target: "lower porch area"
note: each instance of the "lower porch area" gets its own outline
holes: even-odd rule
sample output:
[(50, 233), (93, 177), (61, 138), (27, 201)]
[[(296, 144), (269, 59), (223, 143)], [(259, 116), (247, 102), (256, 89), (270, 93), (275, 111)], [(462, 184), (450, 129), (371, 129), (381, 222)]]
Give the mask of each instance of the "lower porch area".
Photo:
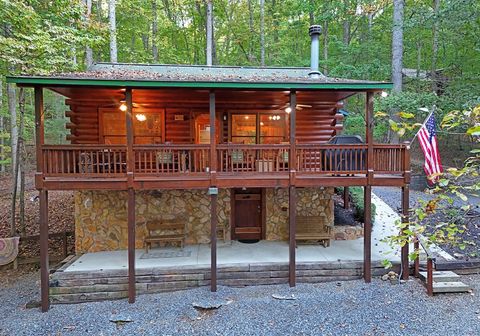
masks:
[[(50, 276), (50, 295), (52, 303), (69, 303), (128, 298), (128, 250), (87, 253), (70, 260)], [(135, 250), (135, 286), (138, 294), (180, 290), (201, 286), (207, 286), (211, 284), (210, 244), (187, 245), (183, 248), (170, 247), (154, 248), (147, 253), (142, 249)], [(244, 286), (289, 283), (289, 243), (284, 241), (267, 241), (263, 240), (253, 244), (233, 241), (217, 244), (217, 284), (225, 286)], [(307, 282), (311, 283), (360, 279), (364, 275), (363, 250), (363, 239), (334, 241), (327, 248), (317, 245), (298, 245), (296, 249), (296, 264), (295, 268), (297, 282)], [(386, 272), (382, 265), (382, 260), (389, 259), (394, 265), (394, 269), (398, 270), (400, 262), (399, 254), (390, 250), (389, 246), (381, 241), (380, 235), (385, 233), (379, 228), (372, 238), (372, 275), (381, 275)]]

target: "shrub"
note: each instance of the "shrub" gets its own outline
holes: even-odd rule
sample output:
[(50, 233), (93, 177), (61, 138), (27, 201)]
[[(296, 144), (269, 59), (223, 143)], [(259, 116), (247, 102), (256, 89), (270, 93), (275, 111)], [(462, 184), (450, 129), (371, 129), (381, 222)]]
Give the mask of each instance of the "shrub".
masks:
[[(349, 187), (349, 192), (351, 200), (352, 205), (354, 210), (355, 219), (363, 223), (364, 221), (364, 192), (363, 187)], [(372, 223), (376, 222), (375, 221), (376, 211), (376, 206), (372, 203), (371, 207), (372, 217)], [(338, 193), (343, 193), (343, 187), (336, 188)]]

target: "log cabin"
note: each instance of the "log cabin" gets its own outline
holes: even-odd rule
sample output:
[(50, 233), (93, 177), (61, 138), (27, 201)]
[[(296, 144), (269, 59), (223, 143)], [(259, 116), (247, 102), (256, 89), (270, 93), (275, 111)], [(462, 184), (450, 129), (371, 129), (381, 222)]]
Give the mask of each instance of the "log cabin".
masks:
[[(312, 42), (312, 66), (308, 68), (288, 68), (97, 63), (85, 72), (41, 76), (9, 76), (8, 82), (35, 89), (36, 169), (35, 180), (40, 202), (41, 288), (42, 311), (49, 310), (48, 221), (48, 191), (73, 190), (75, 194), (75, 212), (76, 250), (78, 254), (127, 249), (126, 292), (130, 302), (134, 302), (141, 272), (136, 268), (135, 249), (142, 249), (147, 231), (145, 223), (156, 220), (184, 218), (186, 244), (210, 244), (210, 265), (208, 282), (214, 292), (217, 287), (217, 232), (222, 229), (226, 240), (254, 241), (261, 240), (282, 240), (288, 242), (288, 281), (291, 287), (296, 285), (296, 236), (297, 216), (313, 216), (328, 224), (333, 224), (333, 187), (360, 186), (364, 187), (365, 217), (364, 227), (363, 276), (366, 282), (371, 282), (371, 212), (372, 186), (395, 186), (402, 189), (404, 221), (408, 221), (408, 203), (410, 170), (409, 147), (405, 144), (380, 144), (373, 141), (373, 113), (374, 95), (391, 87), (391, 83), (325, 77), (318, 70), (318, 44)], [(340, 112), (344, 100), (355, 95), (365, 95), (365, 138), (362, 144), (333, 144), (330, 140), (341, 133), (343, 116)], [(51, 90), (65, 97), (68, 136), (64, 145), (45, 143), (45, 113), (43, 95), (45, 90)], [(403, 275), (408, 276), (408, 245), (402, 249)], [(318, 37), (318, 31), (313, 26), (310, 31), (313, 40)]]

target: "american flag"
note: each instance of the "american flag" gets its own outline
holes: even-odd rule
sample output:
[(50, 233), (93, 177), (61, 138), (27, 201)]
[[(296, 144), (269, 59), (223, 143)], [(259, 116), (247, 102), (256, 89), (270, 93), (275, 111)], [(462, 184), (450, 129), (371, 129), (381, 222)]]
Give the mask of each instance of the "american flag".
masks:
[(418, 136), (421, 148), (423, 152), (425, 157), (424, 170), (428, 178), (429, 183), (435, 183), (439, 178), (439, 176), (443, 171), (436, 138), (436, 124), (433, 112), (419, 131)]

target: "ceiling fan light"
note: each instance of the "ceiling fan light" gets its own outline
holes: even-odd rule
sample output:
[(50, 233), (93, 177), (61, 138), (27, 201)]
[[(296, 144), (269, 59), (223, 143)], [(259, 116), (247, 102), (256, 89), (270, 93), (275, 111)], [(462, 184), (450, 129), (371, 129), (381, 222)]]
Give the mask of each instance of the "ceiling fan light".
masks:
[(146, 119), (146, 118), (145, 114), (136, 114), (136, 119), (141, 122), (145, 121)]

